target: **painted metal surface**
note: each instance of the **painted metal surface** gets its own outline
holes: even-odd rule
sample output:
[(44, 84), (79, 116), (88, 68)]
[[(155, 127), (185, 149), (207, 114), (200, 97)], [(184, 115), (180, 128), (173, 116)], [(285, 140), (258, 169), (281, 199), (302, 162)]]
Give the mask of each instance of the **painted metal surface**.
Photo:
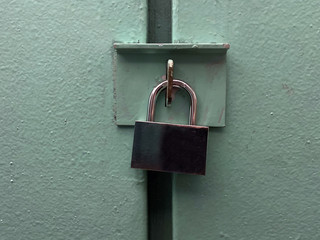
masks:
[(304, 1), (252, 1), (233, 0), (229, 1), (189, 1), (175, 0), (173, 18), (173, 38), (175, 42), (191, 42), (228, 41), (232, 47), (228, 52), (227, 71), (228, 78), (227, 91), (226, 128), (211, 130), (208, 146), (207, 173), (205, 177), (176, 175), (174, 182), (173, 203), (174, 239), (192, 240), (223, 239), (269, 240), (298, 239), (316, 240), (320, 238), (319, 224), (320, 182), (320, 131), (319, 127), (320, 111), (319, 82), (320, 70), (318, 66), (320, 53), (319, 43), (320, 23), (319, 1), (314, 0)]
[[(175, 61), (175, 78), (180, 79), (190, 84), (197, 94), (198, 100), (198, 108), (197, 121), (199, 125), (221, 127), (225, 126), (226, 73), (226, 53), (229, 48), (229, 44), (217, 43), (205, 44), (132, 44), (116, 43), (114, 46), (118, 54), (115, 57), (115, 65), (116, 113), (116, 121), (118, 125), (129, 125), (133, 126), (136, 120), (144, 120), (147, 112), (146, 104), (148, 96), (154, 87), (162, 81), (166, 79), (166, 64), (169, 58)], [(185, 123), (188, 101), (183, 94), (173, 92), (173, 96), (172, 109), (158, 107), (160, 113), (161, 121), (166, 122)]]
[(175, 52), (186, 53), (194, 53), (192, 54), (203, 53), (211, 54), (218, 53), (224, 53), (224, 55), (231, 46), (227, 43), (171, 43), (114, 43), (114, 47), (118, 53), (148, 53), (152, 54), (163, 53), (171, 53)]
[[(121, 39), (130, 42), (145, 41), (145, 20), (146, 7), (144, 1), (46, 1), (1, 1), (0, 8), (0, 83), (0, 124), (0, 189), (1, 193), (0, 230), (2, 239), (128, 239), (145, 239), (145, 190), (144, 175), (129, 169), (133, 129), (115, 127), (113, 120), (113, 88), (111, 67), (112, 41)], [(319, 227), (318, 208), (320, 200), (319, 152), (320, 140), (318, 123), (319, 119), (319, 70), (317, 64), (320, 53), (317, 43), (319, 38), (319, 20), (318, 1), (252, 1), (217, 1), (174, 1), (174, 14), (173, 21), (175, 42), (230, 42), (232, 49), (228, 54), (227, 128), (212, 130), (209, 138), (208, 169), (206, 177), (175, 176), (174, 207), (174, 239), (301, 239), (319, 240)], [(180, 107), (188, 96), (181, 96)], [(172, 112), (180, 110), (173, 105)], [(186, 106), (184, 118), (189, 114)]]
[(146, 189), (145, 176), (141, 171), (133, 171), (130, 167), (133, 128), (118, 128), (113, 119), (112, 42), (119, 38), (129, 42), (146, 41), (146, 2), (138, 0), (114, 1), (98, 1), (94, 0), (74, 1), (8, 1), (2, 0), (0, 6), (0, 181), (0, 240), (31, 239), (147, 239)]

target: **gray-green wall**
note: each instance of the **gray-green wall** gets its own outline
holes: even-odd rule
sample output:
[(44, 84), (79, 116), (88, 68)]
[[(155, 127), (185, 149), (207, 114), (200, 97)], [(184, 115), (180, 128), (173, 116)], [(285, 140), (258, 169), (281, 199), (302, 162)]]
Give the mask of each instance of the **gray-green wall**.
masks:
[(39, 239), (120, 239), (146, 239), (146, 206), (144, 173), (130, 170), (130, 159), (133, 129), (120, 129), (114, 125), (112, 67), (112, 42), (117, 39), (130, 42), (145, 41), (146, 35), (146, 1), (129, 0), (123, 1), (99, 1), (93, 0), (75, 1), (55, 0), (33, 1), (29, 0), (13, 1), (1, 0), (0, 5), (0, 235), (0, 240)]
[[(146, 186), (143, 171), (129, 169), (133, 128), (119, 128), (114, 125), (112, 67), (112, 41), (146, 42), (146, 1), (139, 0), (113, 1), (61, 1), (34, 1), (2, 1), (0, 8), (0, 239), (146, 239)], [(230, 42), (231, 48), (228, 52), (228, 87), (225, 128), (210, 130), (207, 173), (205, 177), (175, 175), (173, 196), (174, 239), (192, 240), (197, 239), (276, 239), (319, 240), (320, 171), (319, 78), (320, 3), (315, 0), (300, 1), (296, 0), (243, 1), (237, 0), (216, 1), (194, 0), (175, 0), (173, 14), (173, 42)]]
[(243, 1), (239, 0), (217, 1), (194, 0), (188, 1), (176, 0), (174, 8), (173, 37), (175, 41), (194, 41), (205, 42), (214, 40), (231, 43), (227, 58), (228, 76), (227, 90), (226, 127), (222, 129), (213, 129), (210, 134), (207, 177), (195, 179), (189, 176), (176, 176), (174, 196), (174, 228), (176, 239), (191, 240), (197, 239), (278, 240), (288, 239), (297, 240), (320, 240), (320, 125), (320, 67), (320, 2), (315, 0), (302, 1), (294, 0), (271, 0), (265, 1), (249, 0)]

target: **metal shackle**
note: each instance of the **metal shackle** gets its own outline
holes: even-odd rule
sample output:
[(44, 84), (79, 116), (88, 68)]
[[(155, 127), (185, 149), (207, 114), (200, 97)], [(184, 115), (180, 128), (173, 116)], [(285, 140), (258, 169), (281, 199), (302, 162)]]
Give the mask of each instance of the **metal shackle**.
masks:
[[(181, 88), (185, 89), (188, 93), (191, 99), (189, 122), (190, 125), (196, 125), (196, 116), (197, 102), (197, 98), (195, 93), (193, 89), (186, 83), (180, 80), (175, 80), (174, 78), (173, 83), (173, 88)], [(165, 82), (162, 82), (154, 88), (150, 95), (148, 103), (147, 121), (154, 121), (155, 105), (158, 95), (167, 87), (168, 81), (163, 81)]]

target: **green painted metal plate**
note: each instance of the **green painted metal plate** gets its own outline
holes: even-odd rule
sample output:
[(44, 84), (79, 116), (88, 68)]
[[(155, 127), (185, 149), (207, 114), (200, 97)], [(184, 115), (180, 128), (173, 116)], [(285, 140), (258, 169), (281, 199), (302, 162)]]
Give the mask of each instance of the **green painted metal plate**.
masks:
[[(167, 59), (173, 59), (174, 63), (174, 78), (182, 80), (188, 83), (196, 91), (198, 102), (197, 121), (197, 125), (216, 127), (225, 127), (226, 82), (226, 53), (229, 48), (229, 44), (218, 43), (198, 44), (189, 44), (185, 43), (173, 44), (151, 44), (139, 43), (135, 44), (115, 43), (114, 46), (115, 51), (114, 58), (114, 73), (115, 97), (116, 101), (115, 106), (116, 125), (126, 125), (133, 126), (136, 120), (145, 120), (147, 112), (147, 105), (149, 94), (156, 85), (165, 80), (166, 68)], [(187, 94), (180, 90), (173, 95), (174, 99), (171, 108), (164, 108), (164, 93), (160, 94), (156, 107), (156, 121), (183, 123), (187, 123), (187, 119), (190, 101)]]

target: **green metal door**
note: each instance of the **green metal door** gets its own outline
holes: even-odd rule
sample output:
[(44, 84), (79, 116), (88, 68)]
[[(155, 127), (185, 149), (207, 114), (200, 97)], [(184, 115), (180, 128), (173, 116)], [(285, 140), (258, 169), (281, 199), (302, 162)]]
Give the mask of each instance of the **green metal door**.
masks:
[[(61, 1), (2, 1), (0, 5), (0, 137), (0, 239), (147, 239), (147, 178), (143, 171), (130, 169), (133, 127), (117, 127), (114, 119), (113, 42), (147, 42), (147, 2), (139, 0), (113, 1)], [(172, 218), (172, 235), (174, 240), (239, 239), (266, 240), (273, 239), (318, 240), (320, 236), (319, 225), (320, 181), (319, 82), (319, 56), (320, 16), (318, 0), (292, 1), (188, 0), (173, 0), (172, 17), (172, 42), (202, 43), (228, 42), (231, 46), (227, 56), (227, 88), (226, 127), (210, 129), (206, 176), (173, 175), (172, 208), (166, 215)]]
[(117, 38), (129, 42), (146, 41), (146, 2), (134, 0), (118, 1), (97, 1), (93, 0), (77, 1), (10, 1), (2, 0), (0, 6), (0, 172), (0, 240), (37, 239), (147, 239), (145, 182), (143, 173), (130, 170), (130, 160), (133, 129), (117, 128), (114, 122), (112, 68), (112, 44)]
[(273, 0), (267, 1), (242, 1), (238, 0), (218, 1), (193, 0), (189, 1), (175, 0), (174, 4), (173, 17), (173, 41), (210, 42), (214, 41), (231, 43), (227, 58), (228, 79), (227, 86), (226, 127), (222, 129), (213, 129), (210, 133), (207, 169), (207, 176), (196, 178), (192, 176), (176, 175), (174, 181), (173, 201), (174, 239), (188, 240), (221, 239), (270, 240), (297, 239), (319, 239), (320, 169), (320, 131), (319, 127), (320, 111), (319, 59), (320, 53), (319, 45), (320, 23), (319, 1), (314, 0), (306, 1)]

